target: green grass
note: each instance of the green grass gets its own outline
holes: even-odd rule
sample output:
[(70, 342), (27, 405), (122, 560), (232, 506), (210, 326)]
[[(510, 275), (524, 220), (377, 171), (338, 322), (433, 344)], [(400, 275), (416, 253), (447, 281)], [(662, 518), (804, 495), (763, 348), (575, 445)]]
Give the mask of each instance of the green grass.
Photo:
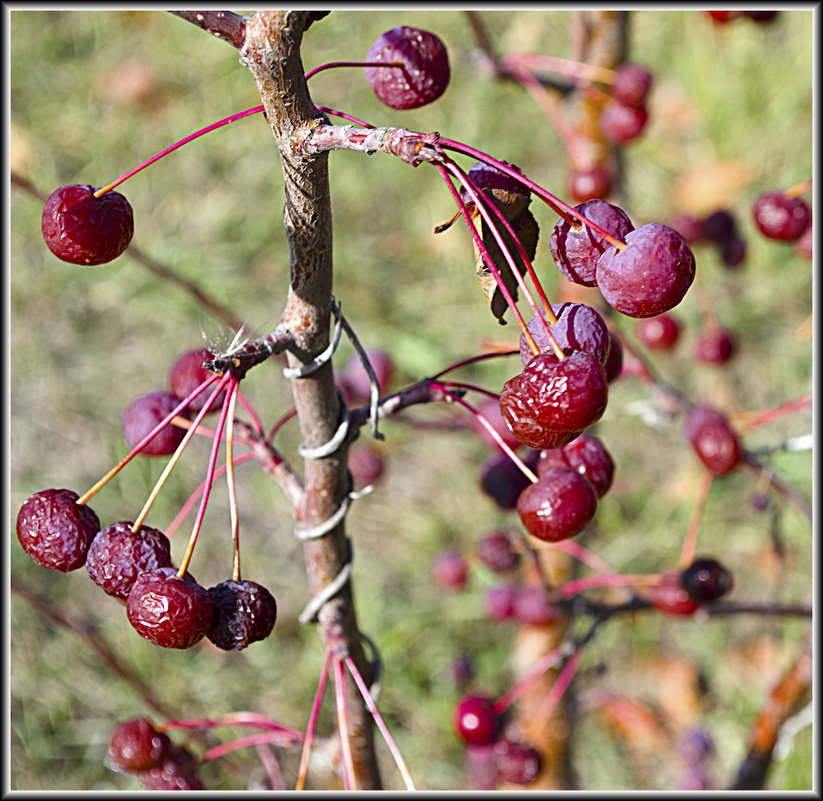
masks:
[[(633, 12), (631, 55), (656, 75), (648, 132), (627, 149), (627, 211), (637, 225), (681, 210), (683, 177), (721, 162), (741, 165), (742, 183), (714, 189), (735, 211), (750, 249), (744, 269), (728, 273), (710, 248), (697, 246), (698, 282), (741, 343), (733, 364), (721, 371), (693, 363), (690, 348), (700, 322), (696, 286), (678, 309), (686, 337), (672, 356), (652, 357), (660, 373), (687, 393), (735, 411), (767, 408), (809, 391), (812, 340), (797, 338), (812, 309), (810, 262), (758, 236), (747, 211), (759, 191), (792, 185), (812, 175), (812, 12), (784, 11), (772, 27), (741, 22), (719, 29), (694, 11)], [(23, 500), (50, 485), (85, 490), (125, 453), (119, 416), (132, 397), (164, 385), (175, 357), (221, 329), (186, 294), (159, 281), (126, 255), (99, 269), (71, 268), (48, 253), (39, 234), (41, 204), (15, 189), (10, 197), (10, 527)], [(507, 662), (514, 630), (483, 619), (482, 595), (497, 579), (477, 568), (465, 594), (445, 597), (431, 586), (430, 559), (447, 545), (469, 552), (485, 530), (517, 524), (478, 491), (476, 469), (488, 454), (481, 442), (458, 432), (418, 431), (401, 422), (387, 422), (388, 474), (371, 496), (353, 506), (348, 520), (357, 553), (354, 578), (359, 620), (386, 660), (380, 703), (420, 789), (464, 789), (462, 752), (449, 727), (457, 689), (450, 677), (450, 662), (462, 651), (475, 656), (478, 688), (499, 695), (511, 684)], [(105, 183), (164, 147), (213, 121), (260, 102), (233, 49), (181, 20), (154, 11), (11, 11), (11, 165), (47, 193), (63, 183)], [(514, 338), (513, 326), (499, 328), (476, 284), (470, 241), (459, 225), (437, 237), (431, 230), (454, 213), (450, 198), (426, 165), (414, 170), (388, 156), (331, 153), (336, 295), (363, 342), (391, 350), (404, 384), (476, 352), (481, 340)], [(190, 717), (248, 709), (267, 713), (289, 726), (304, 727), (323, 657), (316, 632), (295, 622), (308, 592), (287, 498), (249, 464), (239, 469), (244, 561), (250, 578), (266, 583), (278, 599), (279, 617), (273, 638), (236, 655), (201, 646), (189, 652), (160, 652), (133, 634), (122, 610), (79, 573), (54, 575), (33, 564), (11, 537), (10, 573), (54, 604), (95, 626), (136, 674), (151, 683), (158, 696)], [(264, 120), (252, 117), (198, 140), (132, 179), (123, 189), (136, 211), (135, 245), (211, 293), (262, 333), (277, 324), (288, 281), (279, 162)], [(511, 161), (563, 198), (566, 159), (559, 139), (534, 102), (513, 84), (495, 84), (476, 75), (469, 30), (459, 11), (335, 11), (305, 34), (303, 65), (362, 57), (379, 33), (400, 23), (436, 30), (449, 48), (453, 77), (445, 97), (428, 107), (403, 113), (382, 108), (358, 70), (327, 71), (312, 79), (312, 98), (377, 124), (437, 131)], [(105, 746), (116, 721), (145, 712), (140, 700), (73, 634), (48, 622), (14, 594), (11, 598), (11, 788), (21, 790), (134, 790), (137, 782), (105, 768)], [(672, 622), (646, 613), (605, 625), (581, 664), (581, 683), (660, 702), (633, 674), (642, 659), (665, 653), (689, 660), (709, 685), (697, 717), (716, 737), (711, 776), (719, 788), (731, 781), (766, 693), (806, 637), (804, 623), (750, 617)], [(699, 470), (683, 442), (679, 417), (650, 428), (636, 412), (648, 389), (629, 379), (615, 384), (599, 432), (618, 465), (616, 485), (603, 501), (587, 545), (621, 572), (654, 572), (675, 563), (691, 513)], [(735, 574), (734, 600), (810, 602), (812, 567), (809, 525), (775, 497), (787, 558), (777, 574), (768, 560), (773, 513), (759, 514), (748, 505), (754, 478), (744, 473), (714, 482), (700, 536), (700, 552), (716, 554)], [(643, 789), (623, 746), (588, 712), (574, 737), (582, 788)], [(481, 12), (498, 47), (568, 56), (571, 21), (568, 11)], [(135, 460), (92, 504), (103, 522), (134, 519), (164, 462)], [(226, 578), (231, 559), (226, 502), (216, 491), (192, 568), (206, 586)], [(149, 524), (165, 526), (201, 478), (208, 443), (197, 441), (158, 500)], [(289, 387), (268, 364), (249, 375), (246, 392), (269, 424), (290, 407)], [(806, 729), (771, 775), (769, 790), (811, 789), (811, 737)], [(235, 789), (262, 779), (254, 754), (235, 753), (239, 773), (209, 765), (202, 778), (209, 789)], [(154, 91), (146, 102), (124, 102), (112, 89), (126, 60), (151, 69)], [(783, 418), (745, 440), (753, 448), (810, 431), (809, 412)], [(557, 282), (546, 243), (557, 216), (533, 203), (542, 232), (536, 263), (550, 296)], [(810, 495), (810, 453), (775, 456), (774, 466)], [(501, 360), (460, 374), (496, 390), (518, 367)], [(408, 419), (442, 422), (463, 415), (441, 408), (413, 410)], [(399, 777), (382, 749), (386, 786), (400, 788)], [(296, 428), (285, 427), (280, 445), (293, 454)], [(623, 318), (620, 329), (632, 337), (634, 322)]]

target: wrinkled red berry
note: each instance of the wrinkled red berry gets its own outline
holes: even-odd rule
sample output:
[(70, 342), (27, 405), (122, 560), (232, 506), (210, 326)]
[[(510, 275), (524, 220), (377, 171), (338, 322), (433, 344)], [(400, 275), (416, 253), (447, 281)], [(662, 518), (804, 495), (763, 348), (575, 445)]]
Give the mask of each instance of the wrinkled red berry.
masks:
[[(551, 304), (551, 308), (558, 322), (549, 325), (549, 330), (560, 348), (567, 356), (574, 351), (585, 351), (595, 356), (604, 364), (607, 359), (610, 346), (610, 339), (607, 327), (601, 315), (594, 308), (582, 303), (565, 302), (558, 304)], [(544, 326), (536, 314), (527, 322), (527, 328), (541, 352), (554, 352)], [(524, 334), (521, 334), (520, 341), (521, 359), (526, 366), (534, 355)], [(548, 322), (547, 310), (540, 310), (544, 320)]]
[(598, 496), (602, 498), (611, 486), (615, 469), (614, 461), (602, 442), (596, 437), (590, 435), (582, 434), (575, 440), (556, 449), (542, 451), (537, 466), (537, 473), (540, 477), (550, 469), (556, 467), (571, 467), (589, 480)]
[[(145, 437), (180, 404), (181, 399), (171, 393), (163, 391), (153, 391), (139, 397), (132, 401), (123, 412), (122, 423), (126, 441), (130, 447), (134, 447)], [(148, 442), (140, 452), (144, 455), (149, 456), (168, 455), (173, 453), (186, 434), (184, 429), (168, 423), (156, 434)], [(188, 420), (189, 414), (184, 408), (178, 415)]]
[(87, 553), (86, 566), (90, 578), (108, 594), (126, 600), (138, 575), (146, 571), (171, 566), (170, 544), (168, 538), (159, 530), (143, 525), (136, 533), (132, 532), (133, 522), (122, 521), (111, 524), (97, 533), (92, 542)]
[(132, 208), (124, 196), (116, 191), (109, 191), (98, 198), (93, 195), (98, 188), (90, 185), (71, 185), (57, 188), (48, 199), (43, 210), (41, 225), (44, 239), (51, 252), (63, 261), (84, 266), (96, 265), (112, 261), (128, 247), (134, 232)]
[(188, 790), (203, 790), (203, 785), (194, 773), (197, 763), (194, 757), (187, 749), (180, 747), (173, 747), (167, 760), (156, 767), (146, 771), (141, 771), (137, 775), (143, 789), (156, 791), (163, 790), (183, 791)]
[(205, 635), (212, 621), (214, 607), (207, 591), (193, 580), (177, 577), (175, 569), (171, 567), (163, 567), (140, 574), (134, 583), (127, 599), (127, 617), (134, 628), (141, 636), (158, 646), (179, 649), (190, 648)]
[(528, 785), (536, 780), (543, 768), (543, 761), (537, 750), (522, 743), (507, 739), (501, 739), (494, 744), (494, 762), (498, 784), (506, 782), (521, 785)]
[(36, 493), (23, 503), (17, 517), (16, 529), (18, 538), (25, 552), (38, 564), (48, 569), (67, 572), (80, 568), (85, 562), (88, 548), (100, 526), (98, 516), (86, 505), (79, 505), (75, 502), (80, 496), (70, 489), (47, 489)]

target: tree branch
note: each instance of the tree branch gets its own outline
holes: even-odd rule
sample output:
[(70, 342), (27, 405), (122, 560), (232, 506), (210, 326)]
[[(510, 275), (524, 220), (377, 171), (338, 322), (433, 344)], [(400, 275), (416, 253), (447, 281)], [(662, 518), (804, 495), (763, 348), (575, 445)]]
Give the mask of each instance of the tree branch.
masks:
[(245, 36), (245, 17), (229, 11), (203, 10), (173, 10), (169, 12), (188, 21), (230, 44), (239, 50), (243, 47)]

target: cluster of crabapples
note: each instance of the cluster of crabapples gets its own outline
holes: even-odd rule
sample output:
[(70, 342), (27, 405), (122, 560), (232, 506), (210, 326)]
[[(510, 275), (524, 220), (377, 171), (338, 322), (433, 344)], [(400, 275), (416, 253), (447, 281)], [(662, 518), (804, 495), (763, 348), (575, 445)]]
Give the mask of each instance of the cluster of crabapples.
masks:
[[(160, 647), (187, 649), (205, 637), (222, 650), (239, 650), (270, 635), (278, 612), (274, 598), (265, 587), (251, 580), (230, 579), (207, 589), (200, 585), (187, 570), (182, 572), (172, 565), (169, 539), (161, 530), (121, 520), (102, 527), (96, 513), (76, 492), (68, 489), (46, 489), (31, 496), (19, 509), (16, 526), (17, 536), (26, 553), (40, 566), (65, 573), (85, 566), (89, 577), (107, 594), (125, 604), (128, 621), (141, 636)], [(179, 393), (157, 390), (133, 400), (123, 413), (123, 430), (130, 447), (142, 442), (208, 375), (201, 364), (212, 355), (204, 349), (182, 354), (170, 372), (170, 386)], [(183, 430), (168, 423), (146, 442), (140, 452), (148, 457), (172, 454), (183, 437)], [(203, 406), (202, 395), (197, 395), (179, 415), (184, 418)], [(209, 411), (216, 411), (217, 397)]]

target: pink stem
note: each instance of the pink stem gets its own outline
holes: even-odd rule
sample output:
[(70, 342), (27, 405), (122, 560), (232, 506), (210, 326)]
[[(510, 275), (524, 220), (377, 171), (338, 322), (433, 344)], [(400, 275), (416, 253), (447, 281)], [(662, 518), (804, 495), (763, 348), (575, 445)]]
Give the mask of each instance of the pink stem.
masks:
[(124, 174), (111, 183), (99, 189), (94, 193), (95, 197), (99, 197), (121, 184), (129, 178), (166, 155), (181, 147), (191, 141), (211, 131), (245, 117), (262, 112), (264, 108), (263, 104), (240, 112), (210, 125), (173, 144)]
[(518, 680), (510, 689), (493, 704), (494, 713), (499, 715), (523, 695), (530, 686), (548, 670), (562, 659), (561, 648), (555, 648), (542, 656), (523, 677)]
[(535, 717), (536, 720), (544, 720), (550, 716), (561, 699), (572, 680), (575, 674), (582, 656), (582, 648), (578, 647), (566, 663), (560, 674), (548, 694), (545, 700), (539, 709)]
[(293, 746), (294, 742), (284, 741), (281, 734), (270, 732), (266, 732), (246, 736), (220, 745), (206, 751), (203, 757), (203, 761), (209, 761), (224, 756), (225, 754), (238, 749), (265, 743), (275, 743), (280, 746), (287, 747)]
[(341, 747), (343, 764), (343, 780), (344, 790), (357, 789), (356, 784), (352, 754), (348, 734), (348, 717), (346, 684), (343, 663), (338, 657), (333, 656), (332, 661), (333, 678), (335, 691), (335, 701), (338, 724), (338, 733)]
[(318, 720), (320, 708), (328, 676), (332, 655), (327, 649), (325, 656), (311, 710), (303, 743), (303, 747), (295, 790), (302, 790), (304, 785), (308, 769), (310, 755)]
[(601, 558), (573, 540), (563, 540), (555, 542), (544, 542), (532, 544), (537, 549), (544, 547), (562, 551), (570, 555), (597, 572), (604, 574), (611, 574), (615, 571)]
[(457, 395), (451, 392), (444, 386), (436, 382), (432, 382), (431, 387), (439, 390), (470, 411), (484, 427), (503, 451), (526, 476), (532, 483), (536, 483), (538, 479), (536, 475), (532, 472), (503, 439), (500, 435), (481, 413)]
[(204, 490), (202, 494), (200, 506), (195, 520), (187, 549), (178, 572), (178, 576), (183, 577), (187, 570), (201, 527), (214, 478), (218, 450), (229, 407), (228, 397), (232, 394), (237, 381), (227, 372), (223, 377), (229, 381), (230, 393), (221, 408), (220, 417), (216, 429), (216, 433), (214, 437), (206, 474)]
[(385, 740), (403, 778), (408, 790), (416, 789), (401, 754), (386, 725), (360, 673), (351, 657), (346, 657), (345, 661), (363, 697), (366, 704)]
[(169, 721), (157, 727), (160, 731), (165, 731), (177, 729), (195, 729), (200, 728), (207, 729), (222, 726), (233, 726), (257, 728), (269, 731), (279, 732), (289, 737), (295, 742), (301, 742), (303, 738), (301, 732), (282, 726), (267, 716), (258, 713), (242, 711), (213, 718), (192, 718)]
[(705, 467), (698, 486), (695, 504), (683, 544), (678, 564), (681, 569), (688, 567), (693, 561), (697, 544), (698, 536), (705, 509), (706, 502), (712, 485), (714, 473)]
[(243, 406), (250, 417), (254, 428), (257, 434), (261, 436), (263, 435), (263, 427), (261, 421), (248, 400), (242, 392), (241, 393), (238, 388), (237, 395), (238, 399)]
[(563, 597), (570, 597), (580, 592), (593, 588), (627, 586), (652, 586), (658, 584), (660, 579), (659, 574), (607, 574), (603, 575), (591, 576), (570, 581), (562, 585), (560, 591)]
[(340, 117), (354, 123), (370, 129), (376, 127), (357, 118), (340, 111), (329, 108), (324, 106), (316, 105), (316, 108), (324, 113)]
[(312, 69), (304, 75), (305, 81), (318, 73), (328, 69), (342, 67), (355, 67), (396, 68), (403, 68), (406, 66), (401, 62), (386, 62), (352, 61), (340, 61), (326, 63)]
[(435, 375), (431, 378), (436, 379), (451, 371), (485, 359), (519, 354), (519, 349), (514, 349), (510, 351), (502, 351), (491, 353), (477, 355), (458, 362), (446, 368)]

